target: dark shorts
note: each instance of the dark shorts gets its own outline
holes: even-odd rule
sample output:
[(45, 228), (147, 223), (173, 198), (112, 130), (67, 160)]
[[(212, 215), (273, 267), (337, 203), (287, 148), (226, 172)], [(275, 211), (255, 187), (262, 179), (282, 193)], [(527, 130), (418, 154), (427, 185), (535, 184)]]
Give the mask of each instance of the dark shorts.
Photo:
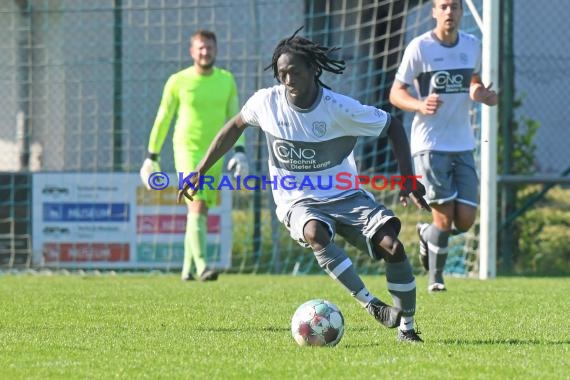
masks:
[[(197, 154), (192, 152), (188, 149), (174, 148), (174, 160), (177, 173), (183, 173), (183, 177), (189, 175), (197, 166), (203, 157), (201, 154)], [(194, 200), (200, 200), (205, 202), (208, 208), (212, 208), (218, 206), (221, 202), (221, 191), (217, 190), (215, 183), (211, 188), (205, 185), (198, 191), (194, 197)], [(220, 181), (223, 174), (223, 159), (220, 159), (213, 165), (206, 175), (214, 179), (216, 184)], [(185, 202), (188, 203), (193, 202), (184, 197)]]
[(333, 240), (336, 233), (343, 237), (346, 241), (365, 252), (369, 253), (373, 258), (371, 247), (371, 240), (374, 234), (383, 226), (388, 223), (392, 225), (396, 233), (400, 233), (401, 223), (392, 211), (374, 201), (370, 196), (363, 192), (358, 192), (347, 197), (334, 200), (322, 201), (309, 199), (295, 203), (291, 208), (284, 219), (284, 223), (290, 232), (291, 237), (301, 245), (308, 248), (309, 244), (304, 239), (303, 229), (308, 220), (318, 220), (327, 225)]
[(429, 203), (441, 204), (454, 201), (477, 207), (479, 202), (479, 181), (475, 166), (473, 154), (471, 151), (461, 152), (445, 152), (428, 151), (417, 153), (413, 158), (415, 169), (415, 174), (421, 176), (420, 182), (426, 187), (426, 199)]

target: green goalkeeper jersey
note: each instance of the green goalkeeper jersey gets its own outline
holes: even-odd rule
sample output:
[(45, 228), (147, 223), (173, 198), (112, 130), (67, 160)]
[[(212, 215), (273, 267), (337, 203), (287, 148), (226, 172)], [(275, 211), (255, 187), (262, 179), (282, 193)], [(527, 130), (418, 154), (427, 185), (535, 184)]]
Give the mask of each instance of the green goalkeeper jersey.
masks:
[[(193, 66), (171, 75), (164, 87), (162, 98), (153, 127), (150, 134), (148, 151), (152, 153), (160, 153), (175, 113), (177, 117), (173, 134), (173, 140), (174, 150), (181, 149), (192, 153), (205, 154), (211, 142), (227, 120), (237, 114), (239, 105), (236, 83), (234, 77), (229, 71), (215, 67), (210, 75), (200, 75), (195, 72)], [(243, 145), (243, 138), (239, 139), (237, 145)]]

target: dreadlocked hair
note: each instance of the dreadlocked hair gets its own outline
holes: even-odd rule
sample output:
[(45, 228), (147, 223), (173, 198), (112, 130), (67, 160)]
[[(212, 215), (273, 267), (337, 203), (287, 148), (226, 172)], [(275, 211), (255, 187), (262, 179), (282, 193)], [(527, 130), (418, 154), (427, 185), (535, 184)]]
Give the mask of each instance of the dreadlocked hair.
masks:
[(302, 56), (307, 63), (316, 67), (315, 83), (325, 88), (331, 89), (319, 79), (324, 70), (336, 74), (342, 74), (345, 68), (345, 61), (331, 58), (328, 54), (341, 49), (338, 47), (330, 47), (322, 46), (305, 38), (296, 36), (303, 26), (296, 30), (292, 36), (284, 39), (279, 42), (274, 51), (271, 64), (267, 66), (264, 70), (273, 69), (274, 77), (279, 81), (277, 62), (280, 56), (286, 53), (290, 53)]

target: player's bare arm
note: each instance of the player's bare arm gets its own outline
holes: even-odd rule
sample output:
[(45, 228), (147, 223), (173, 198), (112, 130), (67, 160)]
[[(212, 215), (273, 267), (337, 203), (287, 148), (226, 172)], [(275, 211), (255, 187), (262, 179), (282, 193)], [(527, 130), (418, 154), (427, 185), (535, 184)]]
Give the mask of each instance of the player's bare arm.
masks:
[(210, 145), (206, 155), (194, 170), (195, 174), (189, 179), (189, 183), (185, 183), (183, 187), (178, 193), (177, 201), (179, 204), (184, 196), (192, 201), (194, 195), (196, 194), (200, 177), (206, 174), (208, 170), (232, 148), (242, 134), (247, 125), (242, 119), (241, 114), (238, 114), (228, 121), (216, 136)]
[(422, 100), (412, 96), (408, 90), (409, 86), (405, 83), (395, 80), (391, 88), (389, 99), (393, 105), (403, 110), (410, 112), (417, 112), (426, 115), (431, 115), (435, 114), (440, 106), (443, 102), (440, 99), (438, 94), (431, 94)]
[(485, 104), (489, 106), (493, 106), (497, 105), (498, 101), (498, 96), (495, 90), (492, 89), (493, 84), (492, 82), (486, 87), (482, 82), (480, 76), (475, 74), (472, 78), (470, 86), (470, 97), (473, 101)]
[[(392, 118), (387, 132), (392, 148), (400, 169), (401, 175), (407, 178), (414, 175), (411, 158), (411, 154), (409, 144), (406, 133), (401, 123), (398, 119)], [(407, 206), (407, 197), (409, 197), (417, 207), (431, 212), (431, 208), (423, 197), (426, 193), (424, 187), (420, 181), (405, 181), (400, 196), (400, 202), (405, 206)]]

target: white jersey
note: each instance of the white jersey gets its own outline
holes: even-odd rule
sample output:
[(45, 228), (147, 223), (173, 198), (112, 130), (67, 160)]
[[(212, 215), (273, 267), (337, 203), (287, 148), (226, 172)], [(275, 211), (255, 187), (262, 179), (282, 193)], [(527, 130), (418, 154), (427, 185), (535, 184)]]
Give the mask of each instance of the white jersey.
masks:
[(382, 110), (362, 104), (356, 100), (323, 88), (319, 92), (318, 98), (310, 109), (301, 109), (288, 103), (284, 85), (277, 85), (270, 88), (259, 90), (246, 102), (241, 111), (242, 118), (248, 124), (261, 127), (265, 134), (269, 152), (268, 162), (270, 178), (274, 183), (270, 185), (277, 208), (275, 213), (282, 222), (291, 205), (302, 199), (327, 200), (347, 196), (357, 190), (352, 186), (349, 190), (347, 183), (338, 183), (338, 174), (342, 174), (344, 180), (351, 180), (354, 185), (358, 174), (353, 154), (353, 150), (358, 136), (380, 136), (390, 123), (390, 115)]
[(455, 45), (445, 45), (430, 31), (413, 39), (406, 48), (402, 61), (396, 75), (397, 80), (410, 86), (414, 85), (420, 100), (432, 93), (438, 93), (442, 102), (435, 115), (424, 115), (416, 113), (412, 124), (411, 139), (411, 153), (415, 154), (423, 150), (455, 152), (473, 150), (475, 146), (475, 140), (471, 125), (469, 112), (472, 102), (469, 96), (469, 91), (472, 75), (480, 73), (481, 63), (481, 42), (474, 36), (460, 31)]

